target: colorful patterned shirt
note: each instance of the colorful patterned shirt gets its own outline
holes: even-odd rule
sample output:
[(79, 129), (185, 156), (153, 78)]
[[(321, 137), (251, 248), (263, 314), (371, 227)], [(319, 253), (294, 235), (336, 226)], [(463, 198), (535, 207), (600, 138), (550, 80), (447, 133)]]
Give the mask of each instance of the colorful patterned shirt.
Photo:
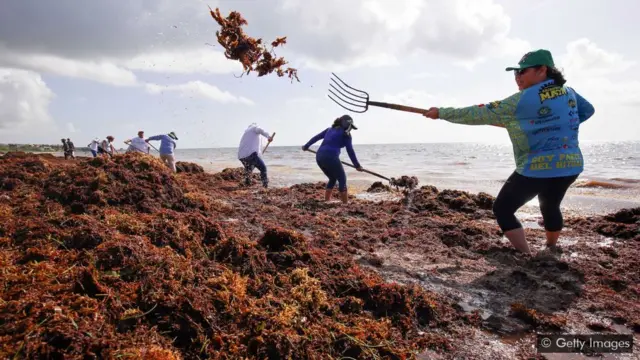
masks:
[(439, 108), (439, 117), (452, 123), (472, 125), (494, 125), (506, 128), (511, 139), (516, 165), (516, 171), (523, 176), (542, 178), (559, 177), (575, 175), (583, 172), (583, 159), (578, 140), (579, 125), (594, 115), (594, 107), (570, 87), (556, 86), (551, 79), (510, 96), (504, 100), (462, 108)]

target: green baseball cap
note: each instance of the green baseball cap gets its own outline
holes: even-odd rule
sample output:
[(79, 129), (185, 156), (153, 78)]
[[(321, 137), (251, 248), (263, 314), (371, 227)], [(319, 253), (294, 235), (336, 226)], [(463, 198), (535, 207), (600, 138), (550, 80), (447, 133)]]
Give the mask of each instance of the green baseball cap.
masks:
[(523, 69), (535, 66), (539, 66), (544, 65), (548, 67), (555, 67), (552, 55), (550, 51), (543, 49), (532, 51), (525, 54), (520, 60), (517, 67), (507, 67), (505, 71), (510, 71)]

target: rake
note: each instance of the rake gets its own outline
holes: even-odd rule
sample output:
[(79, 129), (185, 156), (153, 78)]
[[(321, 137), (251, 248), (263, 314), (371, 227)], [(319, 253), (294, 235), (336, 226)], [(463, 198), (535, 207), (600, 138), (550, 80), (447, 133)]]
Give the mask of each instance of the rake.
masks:
[(271, 140), (269, 140), (262, 152), (264, 154), (269, 145), (274, 137), (276, 133), (274, 132), (271, 137)]
[[(402, 105), (373, 101), (369, 101), (369, 94), (365, 91), (354, 88), (346, 83), (334, 73), (331, 74), (336, 78), (329, 79), (334, 82), (329, 84), (332, 89), (329, 89), (328, 97), (337, 104), (346, 110), (357, 113), (363, 113), (367, 111), (369, 106), (374, 106), (415, 113), (424, 114), (429, 110)], [(331, 96), (332, 93), (334, 97)]]
[[(391, 179), (388, 178), (374, 172), (364, 169), (362, 169), (362, 171), (378, 177), (386, 180), (390, 182), (391, 182)], [(349, 166), (353, 168), (357, 168), (354, 165), (341, 161), (342, 164)], [(304, 151), (308, 151), (315, 154), (317, 153), (313, 150), (308, 149)]]

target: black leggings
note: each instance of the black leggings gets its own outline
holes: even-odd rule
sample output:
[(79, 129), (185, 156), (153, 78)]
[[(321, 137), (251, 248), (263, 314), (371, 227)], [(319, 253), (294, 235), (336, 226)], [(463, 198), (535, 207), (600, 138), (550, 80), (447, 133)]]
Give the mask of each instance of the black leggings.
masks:
[(523, 227), (514, 214), (517, 210), (537, 195), (544, 223), (545, 230), (550, 231), (560, 231), (563, 227), (563, 218), (561, 213), (560, 206), (566, 192), (572, 183), (577, 179), (578, 175), (564, 177), (548, 178), (537, 178), (527, 177), (514, 172), (507, 180), (500, 191), (493, 205), (493, 211), (497, 219), (498, 224), (503, 232)]

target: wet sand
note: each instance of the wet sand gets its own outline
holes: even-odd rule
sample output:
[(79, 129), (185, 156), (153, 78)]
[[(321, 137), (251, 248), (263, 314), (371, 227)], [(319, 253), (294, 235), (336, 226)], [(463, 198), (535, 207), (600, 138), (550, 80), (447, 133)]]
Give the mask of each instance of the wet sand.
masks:
[(640, 338), (640, 207), (592, 217), (570, 216), (558, 251), (544, 251), (544, 233), (534, 214), (525, 221), (527, 236), (537, 255), (527, 257), (514, 251), (494, 223), (491, 196), (423, 186), (407, 195), (381, 190), (354, 197), (349, 205), (323, 202), (323, 182), (266, 190), (260, 189), (257, 173), (254, 186), (242, 186), (239, 168), (208, 175), (196, 164), (182, 164), (178, 175), (170, 174), (158, 160), (135, 154), (117, 156), (114, 160), (82, 159), (68, 162), (50, 155), (10, 155), (0, 158), (0, 263), (3, 269), (0, 320), (0, 357), (115, 358), (129, 353), (138, 358), (199, 358), (430, 359), (574, 359), (570, 354), (536, 354), (534, 333), (630, 333), (636, 337), (636, 353), (606, 358), (638, 358), (637, 342)]

